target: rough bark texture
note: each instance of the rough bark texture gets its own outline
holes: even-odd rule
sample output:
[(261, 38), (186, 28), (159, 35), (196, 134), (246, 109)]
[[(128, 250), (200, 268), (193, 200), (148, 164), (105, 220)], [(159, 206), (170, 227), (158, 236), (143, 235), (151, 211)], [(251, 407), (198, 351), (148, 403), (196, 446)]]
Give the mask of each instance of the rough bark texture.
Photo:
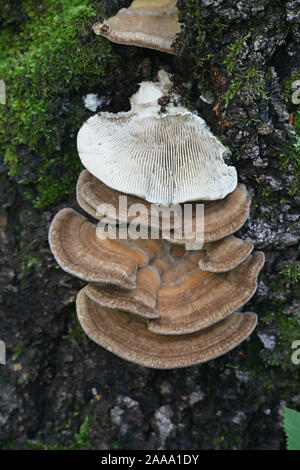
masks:
[[(0, 367), (0, 448), (195, 449), (276, 449), (286, 447), (281, 423), (284, 406), (300, 408), (299, 382), (300, 366), (291, 362), (293, 340), (300, 339), (298, 293), (299, 274), (297, 221), (299, 217), (299, 202), (300, 110), (292, 101), (292, 81), (300, 78), (300, 1), (267, 0), (235, 1), (179, 0), (180, 15), (184, 28), (176, 46), (182, 55), (174, 56), (138, 48), (107, 44), (107, 39), (94, 37), (90, 32), (94, 19), (110, 15), (131, 2), (81, 2), (86, 10), (72, 21), (70, 36), (61, 38), (65, 42), (59, 61), (50, 36), (32, 51), (25, 41), (36, 14), (30, 1), (8, 10), (1, 1), (0, 17), (2, 49), (0, 75), (7, 83), (7, 105), (0, 105), (1, 132), (0, 169), (0, 339), (7, 343), (7, 364)], [(75, 198), (75, 182), (80, 170), (75, 144), (75, 137), (81, 122), (94, 113), (84, 107), (82, 97), (89, 93), (102, 95), (102, 109), (114, 112), (129, 109), (128, 97), (136, 90), (138, 81), (154, 78), (161, 66), (173, 73), (187, 105), (206, 119), (212, 130), (231, 150), (230, 163), (236, 166), (240, 182), (244, 182), (253, 198), (250, 219), (238, 234), (265, 252), (266, 261), (256, 294), (243, 309), (258, 313), (259, 323), (249, 340), (225, 356), (205, 364), (177, 371), (155, 371), (125, 362), (90, 341), (81, 330), (76, 319), (74, 299), (83, 283), (64, 273), (56, 264), (50, 252), (47, 238), (50, 221), (60, 208), (69, 206), (79, 210)], [(69, 17), (62, 15), (59, 1), (51, 1), (38, 14), (45, 17), (50, 4), (70, 29)], [(84, 63), (78, 62), (73, 52), (87, 54)], [(20, 55), (5, 54), (5, 46), (20, 51)], [(22, 45), (9, 39), (11, 35), (24, 38)], [(16, 93), (26, 87), (26, 95)], [(32, 100), (31, 111), (25, 105)], [(55, 18), (51, 12), (51, 22), (55, 25)], [(28, 131), (30, 124), (37, 132)]]

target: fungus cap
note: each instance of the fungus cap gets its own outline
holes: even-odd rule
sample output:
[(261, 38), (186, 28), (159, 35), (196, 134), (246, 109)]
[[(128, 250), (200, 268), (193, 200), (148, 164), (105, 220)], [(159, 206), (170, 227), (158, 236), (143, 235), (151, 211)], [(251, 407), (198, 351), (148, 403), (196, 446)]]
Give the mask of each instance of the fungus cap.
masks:
[(264, 264), (264, 256), (262, 252), (255, 252), (236, 268), (226, 273), (212, 273), (193, 268), (189, 261), (183, 259), (171, 270), (164, 273), (162, 277), (162, 282), (157, 295), (157, 307), (158, 318), (149, 321), (149, 329), (154, 333), (166, 335), (178, 335), (190, 333), (200, 330), (216, 323), (225, 318), (233, 312), (243, 306), (254, 294), (257, 288), (257, 281), (258, 275)]
[(213, 272), (227, 272), (233, 269), (246, 260), (253, 250), (254, 246), (250, 241), (244, 241), (232, 235), (219, 241), (207, 243), (205, 244), (204, 249), (206, 253), (199, 261), (199, 267), (203, 270)]
[[(263, 265), (264, 257), (262, 253), (256, 252), (232, 271), (225, 273), (211, 273), (199, 269), (199, 259), (206, 255), (200, 251), (187, 253), (179, 257), (170, 254), (159, 259), (162, 264), (160, 270), (160, 279), (154, 285), (153, 281), (147, 283), (146, 278), (142, 277), (143, 269), (138, 270), (137, 274), (136, 289), (128, 292), (117, 286), (103, 286), (87, 287), (86, 293), (94, 301), (103, 307), (124, 310), (150, 319), (148, 328), (154, 333), (166, 335), (178, 335), (196, 332), (222, 320), (236, 310), (242, 307), (255, 293), (257, 286), (257, 277)], [(152, 268), (158, 260), (149, 264)], [(145, 292), (148, 288), (148, 297), (145, 296)], [(149, 298), (149, 287), (151, 287), (151, 295)]]
[[(145, 218), (143, 212), (138, 216), (142, 226), (149, 227), (157, 227), (157, 222), (155, 218), (150, 218), (152, 205), (146, 201), (135, 196), (126, 195), (127, 199), (127, 210), (120, 206), (120, 197), (125, 195), (107, 186), (88, 172), (87, 170), (83, 170), (79, 177), (77, 184), (77, 200), (80, 206), (90, 215), (101, 221), (105, 216), (108, 222), (114, 224), (130, 224), (134, 219), (136, 214), (130, 211), (130, 207), (136, 204), (143, 204), (145, 209)], [(204, 203), (204, 242), (213, 242), (224, 238), (240, 229), (249, 216), (250, 207), (251, 201), (247, 193), (246, 187), (242, 184), (238, 184), (237, 188), (231, 193), (221, 200), (209, 202), (207, 201), (198, 201), (192, 204), (192, 229), (195, 234), (196, 230), (196, 203)], [(179, 223), (175, 217), (168, 218), (168, 208), (159, 205), (162, 215), (158, 222), (158, 226), (161, 230), (164, 222), (170, 221), (170, 228), (173, 229), (179, 226), (183, 227), (183, 220)], [(171, 238), (167, 238), (170, 242), (183, 245), (190, 240), (184, 238), (174, 239), (174, 233), (171, 231)], [(105, 208), (113, 205), (114, 211), (110, 214)], [(184, 207), (180, 205), (181, 209)]]
[[(161, 229), (165, 226), (170, 223), (170, 229), (181, 225), (181, 220), (174, 218), (174, 212), (170, 210), (167, 206), (155, 205), (151, 204), (143, 199), (117, 191), (107, 186), (86, 170), (83, 170), (79, 176), (76, 187), (76, 193), (77, 201), (81, 208), (97, 220), (102, 220), (105, 218), (106, 222), (113, 225), (118, 224), (133, 224), (138, 216), (138, 223), (143, 229), (147, 229), (151, 227)], [(158, 215), (153, 216), (154, 212)], [(122, 196), (125, 199), (121, 200)], [(180, 206), (179, 210), (181, 214)]]
[[(202, 200), (209, 201), (222, 199), (237, 187), (237, 169), (224, 163), (223, 156), (229, 152), (209, 130), (204, 120), (181, 106), (176, 106), (177, 95), (169, 91), (171, 84), (168, 74), (161, 70), (157, 82), (143, 82), (139, 90), (131, 99), (131, 111), (114, 114), (105, 112), (94, 115), (85, 122), (79, 131), (77, 139), (78, 153), (85, 168), (97, 178), (113, 189), (143, 198), (152, 203), (171, 205), (188, 201)], [(170, 101), (163, 114), (157, 100), (169, 92)]]
[(86, 281), (96, 283), (108, 283), (131, 289), (135, 288), (137, 268), (147, 266), (151, 259), (153, 259), (168, 250), (167, 244), (159, 240), (136, 240), (102, 239), (97, 236), (97, 227), (72, 209), (66, 208), (58, 212), (51, 223), (49, 231), (49, 244), (52, 252), (57, 262), (64, 271)]
[(128, 9), (124, 8), (120, 10), (116, 15), (106, 20), (102, 24), (96, 23), (93, 28), (94, 32), (98, 35), (102, 35), (113, 42), (121, 44), (130, 45), (154, 49), (169, 53), (174, 53), (172, 46), (176, 36), (180, 31), (180, 25), (178, 22), (178, 12), (176, 7), (175, 7), (177, 0), (134, 0)]
[[(245, 185), (241, 184), (238, 184), (236, 189), (231, 193), (227, 195), (224, 199), (215, 201), (199, 201), (193, 204), (193, 218), (192, 229), (195, 234), (197, 233), (196, 220), (196, 205), (199, 203), (204, 203), (204, 242), (214, 242), (222, 239), (236, 232), (241, 228), (249, 217), (251, 201), (248, 195)], [(194, 241), (193, 238), (184, 236), (183, 238), (174, 237), (174, 232), (171, 231), (171, 236), (168, 241), (175, 244), (185, 245)]]
[(172, 266), (173, 261), (170, 255), (165, 255), (153, 261), (147, 266), (138, 270), (135, 289), (131, 290), (121, 288), (117, 286), (100, 286), (88, 285), (85, 290), (86, 295), (95, 302), (104, 307), (126, 311), (147, 318), (158, 318), (158, 314), (156, 308), (157, 296), (157, 292), (161, 284), (161, 276), (164, 271)]
[(257, 316), (253, 313), (246, 313), (242, 314), (234, 313), (222, 321), (199, 332), (187, 335), (175, 336), (168, 336), (156, 335), (148, 330), (146, 320), (137, 316), (118, 310), (107, 309), (92, 301), (86, 294), (84, 288), (78, 294), (76, 304), (78, 319), (85, 333), (95, 342), (116, 355), (126, 360), (149, 368), (166, 369), (180, 368), (202, 363), (222, 355), (233, 349), (248, 337), (256, 326)]

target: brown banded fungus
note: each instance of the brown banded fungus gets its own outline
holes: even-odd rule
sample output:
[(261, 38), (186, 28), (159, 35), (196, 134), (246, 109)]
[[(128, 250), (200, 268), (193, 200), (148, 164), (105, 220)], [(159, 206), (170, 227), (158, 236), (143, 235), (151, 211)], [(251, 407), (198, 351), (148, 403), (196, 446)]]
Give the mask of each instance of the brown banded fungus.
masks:
[(52, 221), (49, 232), (49, 244), (56, 261), (66, 272), (86, 281), (98, 283), (109, 283), (119, 285), (130, 289), (135, 287), (137, 268), (146, 266), (150, 260), (167, 251), (168, 247), (165, 242), (158, 240), (137, 240), (133, 242), (125, 240), (113, 239), (102, 239), (97, 236), (97, 227), (72, 209), (65, 208), (58, 212)]
[(147, 267), (139, 269), (136, 280), (136, 289), (130, 290), (111, 285), (106, 286), (94, 285), (90, 284), (86, 287), (85, 294), (95, 302), (103, 306), (113, 309), (117, 309), (133, 313), (146, 318), (159, 318), (156, 307), (158, 290), (161, 284), (161, 276), (164, 271), (173, 265), (173, 258), (169, 255), (165, 255), (151, 262)]
[[(223, 241), (225, 247), (221, 257), (222, 261), (220, 271), (224, 271), (228, 265), (228, 272), (217, 272), (220, 254), (215, 255), (212, 242), (209, 246), (211, 257), (212, 272), (200, 269), (201, 260), (207, 258), (205, 251), (176, 253), (168, 243), (161, 240), (118, 240), (102, 239), (97, 237), (97, 227), (72, 209), (63, 209), (55, 217), (51, 224), (49, 235), (50, 246), (59, 265), (66, 271), (94, 285), (87, 288), (87, 294), (96, 302), (105, 307), (120, 309), (152, 319), (149, 324), (151, 331), (162, 334), (185, 334), (199, 330), (219, 321), (245, 304), (253, 295), (257, 286), (257, 276), (264, 263), (264, 256), (261, 252), (249, 253), (246, 261), (236, 260), (237, 267), (232, 269), (232, 251), (239, 245), (245, 257), (244, 242), (231, 237)], [(216, 252), (220, 252), (222, 243), (217, 242)]]
[[(136, 289), (129, 292), (117, 286), (88, 286), (85, 293), (95, 302), (104, 307), (112, 309), (118, 309), (139, 315), (153, 320), (149, 321), (149, 329), (153, 332), (159, 334), (187, 334), (207, 327), (221, 320), (244, 305), (255, 293), (257, 286), (257, 278), (264, 262), (264, 257), (262, 253), (256, 252), (236, 268), (226, 273), (211, 273), (207, 271), (200, 270), (198, 264), (202, 252), (178, 258), (171, 255), (165, 256), (163, 260), (164, 266), (155, 279), (157, 283), (153, 282), (146, 284), (143, 270), (139, 270), (137, 274)], [(155, 262), (149, 265), (157, 273)], [(150, 303), (149, 298), (150, 287), (151, 291)], [(148, 290), (148, 297), (144, 294)]]
[(213, 272), (227, 272), (233, 269), (247, 259), (253, 250), (253, 244), (249, 241), (244, 241), (232, 235), (219, 241), (213, 242), (209, 242), (204, 245), (204, 249), (206, 253), (199, 261), (199, 267), (203, 270)]
[[(97, 220), (102, 220), (105, 216), (109, 224), (130, 224), (135, 218), (137, 214), (129, 209), (137, 205), (143, 204), (145, 211), (145, 216), (142, 220), (143, 213), (139, 216), (139, 220), (144, 227), (157, 227), (156, 219), (151, 216), (151, 209), (154, 205), (135, 196), (127, 195), (127, 204), (121, 207), (120, 202), (120, 196), (124, 196), (125, 194), (110, 188), (88, 172), (87, 170), (83, 170), (78, 178), (77, 187), (77, 200), (80, 207)], [(239, 230), (249, 217), (250, 207), (251, 201), (247, 192), (245, 185), (239, 183), (234, 191), (221, 200), (213, 201), (199, 201), (192, 203), (192, 230), (196, 234), (196, 205), (200, 203), (204, 204), (204, 242), (211, 242), (223, 239)], [(191, 241), (184, 238), (174, 239), (174, 229), (177, 225), (171, 213), (163, 210), (164, 206), (160, 206), (162, 216), (158, 220), (158, 225), (161, 230), (164, 222), (170, 222), (171, 236), (168, 240), (173, 243), (185, 245), (186, 242)], [(181, 213), (184, 214), (184, 205), (181, 204)], [(112, 205), (114, 209), (110, 214), (109, 209)], [(181, 221), (181, 226), (183, 227), (183, 221)], [(166, 218), (170, 214), (171, 218)]]
[(260, 252), (256, 252), (237, 267), (227, 273), (212, 273), (200, 270), (199, 268), (187, 270), (184, 261), (177, 270), (173, 269), (163, 275), (161, 287), (158, 291), (157, 302), (157, 311), (159, 318), (149, 321), (149, 329), (153, 332), (159, 334), (185, 334), (200, 330), (221, 320), (244, 305), (253, 295), (257, 288), (257, 277), (264, 263), (264, 255)]
[(105, 308), (94, 302), (87, 296), (84, 287), (77, 296), (77, 313), (79, 321), (84, 331), (93, 341), (120, 357), (134, 363), (151, 368), (166, 369), (180, 368), (202, 363), (220, 356), (228, 352), (238, 345), (250, 335), (257, 323), (257, 316), (253, 313), (234, 313), (223, 320), (210, 327), (204, 329), (198, 332), (186, 335), (170, 335), (166, 336), (153, 333), (147, 328), (147, 320), (123, 311)]
[(176, 6), (177, 0), (134, 0), (128, 9), (123, 8), (113, 17), (106, 20), (102, 23), (96, 23), (93, 28), (94, 32), (98, 35), (102, 35), (113, 42), (121, 44), (130, 45), (154, 49), (164, 52), (170, 53), (174, 53), (172, 46), (176, 36), (180, 31), (180, 25), (178, 22), (178, 12)]
[[(237, 188), (230, 194), (220, 201), (212, 201), (210, 202), (204, 201), (204, 242), (214, 242), (222, 239), (238, 231), (244, 224), (249, 217), (251, 201), (248, 195), (245, 185), (241, 184), (238, 184)], [(171, 237), (168, 239), (171, 243), (184, 245), (193, 242), (193, 238), (185, 236), (181, 239), (175, 236), (177, 232), (171, 231)], [(198, 201), (193, 208), (193, 220), (192, 229), (195, 233), (196, 225), (196, 204), (203, 201)]]
[[(253, 245), (232, 235), (240, 229), (249, 216), (250, 200), (244, 185), (237, 183), (236, 168), (226, 165), (224, 158), (228, 151), (209, 130), (204, 120), (181, 105), (169, 74), (160, 70), (156, 82), (142, 82), (138, 90), (131, 98), (131, 111), (115, 114), (104, 112), (91, 117), (80, 129), (77, 140), (78, 152), (85, 169), (79, 177), (76, 188), (77, 200), (82, 209), (98, 221), (97, 225), (71, 209), (63, 209), (54, 218), (49, 229), (49, 244), (57, 263), (67, 272), (87, 282), (87, 286), (79, 292), (76, 303), (78, 319), (87, 335), (98, 344), (122, 358), (147, 367), (166, 369), (184, 367), (208, 361), (226, 353), (246, 339), (256, 326), (257, 316), (253, 313), (236, 313), (256, 292), (258, 275), (264, 264), (264, 255), (260, 251), (253, 253)], [(158, 46), (156, 39), (171, 32), (156, 25), (169, 24), (173, 14), (177, 15), (176, 2), (165, 0), (135, 0), (128, 10), (124, 9), (104, 24), (95, 26), (95, 30), (118, 42), (123, 33), (135, 41), (143, 40), (147, 42), (135, 44), (171, 51), (171, 45), (176, 34), (173, 29), (170, 37)], [(198, 203), (204, 206), (204, 246), (189, 252), (189, 244), (198, 241), (197, 235), (203, 230), (198, 225)], [(131, 231), (125, 237), (121, 236), (123, 228), (128, 228), (133, 222), (146, 229), (147, 237), (136, 238)], [(131, 28), (145, 32), (145, 18), (151, 19), (155, 27), (147, 26), (153, 38), (134, 34)], [(184, 202), (189, 202), (192, 216), (190, 228), (184, 226)], [(104, 223), (110, 229), (115, 228), (115, 237), (102, 237)], [(158, 219), (152, 217), (152, 207), (160, 208)], [(181, 209), (176, 213), (162, 211), (162, 207), (170, 210), (175, 206)], [(141, 212), (136, 223), (137, 208), (142, 206), (147, 211)], [(164, 222), (170, 223), (172, 231), (165, 232)], [(120, 205), (121, 196), (126, 196), (126, 205)], [(158, 237), (151, 237), (153, 228), (157, 229)], [(178, 236), (178, 226), (184, 231)], [(196, 237), (191, 239), (189, 229)]]
[[(237, 187), (237, 175), (235, 167), (226, 165), (223, 158), (228, 152), (226, 148), (211, 132), (203, 119), (177, 103), (179, 97), (171, 91), (172, 83), (168, 74), (160, 70), (157, 82), (142, 82), (138, 91), (131, 97), (131, 111), (114, 114), (105, 112), (94, 115), (85, 122), (78, 133), (77, 141), (78, 153), (85, 168), (97, 178), (111, 188), (143, 198), (152, 203), (169, 205), (195, 200), (213, 201), (224, 198)], [(163, 113), (158, 102), (160, 97), (170, 94), (170, 100)]]
[[(170, 223), (170, 227), (174, 229), (174, 214), (168, 210), (165, 206), (156, 206), (159, 211), (158, 217), (153, 217), (154, 209), (154, 205), (136, 196), (129, 195), (113, 189), (107, 186), (86, 170), (83, 170), (79, 176), (76, 188), (76, 195), (79, 206), (95, 219), (100, 220), (106, 219), (107, 223), (113, 224), (129, 224), (134, 222), (137, 216), (137, 210), (140, 209), (142, 204), (142, 209), (139, 213), (139, 224), (146, 229), (152, 227), (162, 229), (163, 225)], [(126, 201), (123, 203), (120, 199), (126, 195)]]

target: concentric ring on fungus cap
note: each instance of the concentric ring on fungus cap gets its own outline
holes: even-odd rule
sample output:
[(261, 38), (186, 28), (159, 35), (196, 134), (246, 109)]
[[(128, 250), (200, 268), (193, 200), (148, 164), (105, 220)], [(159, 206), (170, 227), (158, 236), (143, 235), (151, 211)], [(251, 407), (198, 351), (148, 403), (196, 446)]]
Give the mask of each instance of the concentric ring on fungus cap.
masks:
[[(228, 242), (225, 238), (215, 251), (210, 246), (211, 256), (202, 250), (177, 255), (168, 243), (161, 240), (102, 240), (97, 237), (97, 227), (72, 209), (63, 209), (56, 215), (51, 224), (49, 234), (50, 247), (58, 264), (67, 272), (86, 281), (101, 285), (88, 288), (87, 292), (93, 300), (106, 307), (121, 309), (152, 319), (149, 324), (150, 330), (163, 334), (182, 334), (196, 331), (222, 319), (248, 301), (256, 290), (258, 274), (264, 262), (263, 254), (258, 251), (242, 262), (234, 251), (237, 245), (243, 258), (249, 244), (233, 237)], [(233, 258), (238, 266), (228, 272), (210, 272), (198, 268), (202, 260), (209, 264), (208, 269), (218, 271), (219, 252), (223, 242), (225, 247), (221, 257), (221, 271), (231, 268)]]
[(158, 318), (149, 321), (149, 329), (156, 334), (171, 335), (178, 335), (190, 333), (200, 330), (216, 323), (225, 318), (248, 302), (254, 294), (257, 288), (257, 281), (258, 275), (264, 264), (264, 256), (262, 252), (255, 252), (233, 270), (225, 273), (212, 273), (203, 271), (199, 269), (186, 269), (184, 259), (182, 268), (178, 261), (178, 268), (165, 272), (162, 277), (162, 283), (157, 296), (157, 308)]
[(205, 256), (199, 260), (199, 268), (205, 271), (216, 272), (227, 272), (233, 269), (246, 260), (253, 250), (254, 246), (250, 241), (245, 241), (234, 236), (231, 235), (223, 239), (215, 242), (209, 242), (204, 245)]
[(85, 291), (86, 295), (94, 301), (102, 306), (129, 312), (149, 319), (158, 318), (158, 314), (156, 310), (157, 298), (157, 293), (160, 286), (162, 273), (173, 265), (173, 258), (168, 254), (160, 257), (154, 260), (147, 266), (138, 270), (136, 281), (136, 287), (132, 290), (124, 289), (114, 285), (103, 286), (97, 285), (97, 286), (89, 284)]
[[(170, 212), (166, 206), (156, 206), (159, 211), (159, 215), (157, 218), (152, 216), (153, 211), (152, 209), (154, 205), (136, 196), (126, 194), (108, 187), (102, 182), (86, 170), (83, 170), (79, 176), (76, 187), (76, 196), (79, 206), (95, 219), (100, 220), (106, 219), (107, 223), (114, 224), (130, 224), (136, 219), (137, 213), (133, 209), (139, 209), (142, 204), (143, 211), (138, 212), (139, 224), (144, 228), (148, 228), (152, 227), (162, 229), (163, 224), (170, 224), (170, 229), (182, 224), (181, 221), (175, 224), (174, 213), (169, 216)], [(126, 204), (120, 204), (120, 197), (126, 197)], [(110, 210), (111, 206), (114, 209), (111, 214)]]
[(102, 239), (97, 236), (96, 226), (72, 209), (66, 208), (58, 212), (51, 223), (49, 231), (49, 244), (52, 252), (57, 262), (66, 272), (86, 281), (95, 283), (114, 284), (129, 289), (135, 288), (137, 269), (148, 265), (150, 261), (169, 250), (166, 242), (159, 240), (137, 240), (133, 241), (114, 239)]
[[(108, 222), (115, 224), (130, 224), (137, 214), (128, 215), (128, 211), (120, 211), (119, 196), (127, 196), (127, 206), (128, 210), (135, 204), (143, 204), (147, 214), (141, 224), (146, 227), (156, 227), (156, 219), (151, 219), (151, 204), (144, 200), (135, 196), (127, 195), (111, 188), (106, 185), (86, 170), (83, 170), (78, 178), (77, 187), (77, 200), (79, 205), (90, 215), (101, 221), (105, 216)], [(192, 203), (192, 231), (196, 232), (196, 203), (204, 203), (204, 242), (211, 242), (220, 240), (234, 233), (240, 229), (249, 217), (250, 207), (251, 201), (246, 189), (245, 185), (239, 183), (234, 191), (221, 200), (215, 201), (198, 201)], [(185, 243), (194, 241), (192, 239), (183, 238), (181, 239), (173, 239), (174, 234), (171, 230), (171, 238), (167, 240), (172, 243), (185, 245)], [(115, 209), (114, 214), (109, 217), (105, 207), (110, 205)], [(174, 229), (174, 218), (171, 213), (170, 228)], [(162, 229), (162, 217), (159, 221), (159, 228)], [(167, 211), (165, 221), (168, 221)], [(183, 214), (184, 208), (180, 205)]]
[(144, 279), (140, 279), (140, 269), (137, 273), (136, 289), (128, 292), (117, 286), (86, 286), (86, 295), (103, 307), (125, 311), (149, 318), (148, 326), (151, 331), (157, 334), (168, 335), (178, 335), (192, 333), (208, 327), (222, 320), (245, 304), (255, 293), (257, 286), (257, 277), (264, 263), (264, 255), (260, 252), (256, 252), (234, 269), (226, 273), (211, 273), (200, 270), (198, 264), (203, 253), (187, 253), (180, 258), (169, 254), (150, 264), (153, 268), (158, 261), (163, 263), (160, 273), (160, 281), (155, 284), (151, 283), (152, 290), (149, 305), (149, 295), (145, 297), (145, 291), (147, 287)]
[(78, 319), (83, 329), (90, 339), (121, 358), (140, 365), (151, 368), (164, 369), (180, 368), (202, 363), (218, 357), (228, 352), (237, 346), (249, 336), (257, 324), (257, 317), (255, 313), (234, 313), (216, 324), (199, 332), (186, 335), (172, 336), (157, 335), (148, 330), (146, 319), (118, 310), (113, 310), (102, 307), (91, 300), (85, 293), (85, 288), (78, 293), (76, 304)]

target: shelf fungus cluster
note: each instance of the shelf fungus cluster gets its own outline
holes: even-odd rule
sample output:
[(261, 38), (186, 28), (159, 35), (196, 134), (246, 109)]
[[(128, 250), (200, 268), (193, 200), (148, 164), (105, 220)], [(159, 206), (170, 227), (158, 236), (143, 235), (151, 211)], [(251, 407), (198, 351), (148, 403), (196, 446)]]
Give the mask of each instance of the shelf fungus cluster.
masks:
[[(92, 340), (123, 359), (148, 367), (163, 369), (184, 367), (199, 364), (225, 354), (246, 339), (257, 325), (256, 313), (240, 311), (256, 292), (258, 275), (264, 264), (263, 252), (253, 251), (253, 244), (234, 235), (243, 225), (249, 216), (250, 200), (245, 186), (238, 183), (235, 168), (225, 163), (226, 149), (215, 137), (202, 119), (182, 106), (178, 95), (173, 91), (171, 77), (161, 70), (156, 82), (143, 82), (131, 99), (131, 111), (116, 114), (100, 112), (84, 123), (78, 134), (78, 153), (85, 168), (79, 176), (76, 191), (78, 204), (90, 217), (85, 216), (69, 208), (62, 209), (53, 219), (49, 232), (49, 242), (53, 255), (62, 269), (86, 282), (86, 286), (79, 292), (76, 303), (78, 319), (83, 329)], [(203, 209), (202, 246), (196, 249), (189, 249), (197, 234), (197, 208), (199, 204)], [(187, 202), (190, 208), (191, 233), (185, 233), (184, 209)], [(115, 229), (114, 236), (103, 236), (103, 227)], [(160, 209), (158, 218), (151, 218), (153, 206)], [(132, 224), (139, 230), (122, 234)], [(175, 208), (173, 212), (163, 210), (171, 206)], [(154, 227), (158, 236), (152, 237)], [(119, 203), (124, 196), (127, 203)], [(163, 229), (168, 221), (168, 231)], [(144, 2), (135, 1), (141, 7)]]

